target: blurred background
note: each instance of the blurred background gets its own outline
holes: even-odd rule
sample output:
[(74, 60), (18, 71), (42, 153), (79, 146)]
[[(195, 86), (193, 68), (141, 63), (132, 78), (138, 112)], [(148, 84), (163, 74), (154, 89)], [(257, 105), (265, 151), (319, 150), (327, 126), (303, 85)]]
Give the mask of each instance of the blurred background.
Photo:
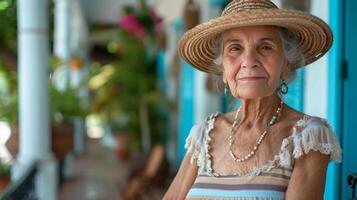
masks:
[[(161, 199), (173, 178), (185, 153), (184, 145), (191, 126), (203, 120), (211, 113), (228, 111), (237, 107), (239, 102), (223, 95), (221, 78), (195, 70), (178, 56), (177, 43), (184, 32), (197, 24), (219, 15), (230, 0), (34, 0), (0, 0), (0, 199), (32, 199), (49, 200), (54, 199), (67, 200), (74, 199), (93, 200), (116, 199)], [(287, 104), (305, 113), (327, 119), (340, 141), (343, 149), (343, 163), (338, 165), (331, 163), (328, 170), (325, 194), (325, 200), (348, 199), (352, 197), (352, 189), (347, 180), (348, 175), (357, 172), (357, 136), (353, 126), (356, 121), (357, 106), (353, 103), (357, 96), (357, 60), (355, 47), (357, 43), (357, 27), (356, 16), (357, 0), (274, 0), (279, 7), (297, 9), (315, 14), (329, 24), (334, 33), (334, 44), (329, 53), (310, 66), (299, 71), (296, 80), (289, 85), (289, 92), (284, 98)]]

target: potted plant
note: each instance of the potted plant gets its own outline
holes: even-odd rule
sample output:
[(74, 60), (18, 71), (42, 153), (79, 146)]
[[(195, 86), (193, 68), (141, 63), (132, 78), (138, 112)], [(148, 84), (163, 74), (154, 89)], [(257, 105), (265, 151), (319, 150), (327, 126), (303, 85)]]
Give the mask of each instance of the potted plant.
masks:
[(127, 122), (123, 128), (127, 134), (128, 144), (132, 150), (137, 150), (141, 149), (148, 150), (153, 143), (157, 143), (157, 139), (156, 135), (163, 130), (157, 132), (156, 125), (158, 125), (158, 116), (160, 112), (157, 108), (159, 103), (165, 102), (163, 97), (157, 87), (157, 74), (155, 62), (159, 36), (162, 28), (162, 18), (157, 15), (154, 9), (150, 8), (144, 0), (140, 0), (138, 6), (123, 6), (123, 12), (124, 14), (120, 17), (118, 31), (116, 40), (108, 43), (108, 49), (118, 57), (118, 61), (111, 64), (113, 67), (113, 72), (107, 84), (111, 89), (114, 85), (118, 92), (111, 98), (116, 103), (120, 114), (126, 116)]
[[(15, 0), (9, 0), (1, 3), (0, 14), (1, 23), (0, 30), (0, 120), (7, 121), (11, 127), (11, 136), (6, 145), (13, 156), (17, 155), (18, 149), (18, 142), (19, 138), (18, 131), (18, 101), (16, 61), (17, 35), (16, 27), (17, 21), (17, 4)], [(75, 116), (84, 117), (86, 110), (81, 106), (77, 93), (79, 88), (67, 88), (63, 91), (60, 91), (53, 87), (53, 83), (50, 84), (51, 106), (51, 115), (52, 139), (52, 146), (54, 153), (62, 159), (64, 152), (59, 153), (58, 149), (64, 147), (68, 149), (72, 147), (73, 143), (73, 137), (71, 137), (72, 142), (65, 142), (61, 138), (57, 138), (59, 130), (64, 133), (60, 136), (68, 135), (67, 132), (73, 132), (73, 128), (71, 124), (71, 119)], [(52, 67), (51, 71), (60, 65), (64, 64), (61, 60), (52, 56), (50, 66)], [(67, 64), (76, 69), (80, 68), (81, 62), (78, 58), (74, 57)]]
[(115, 137), (117, 141), (117, 147), (116, 151), (119, 159), (126, 160), (129, 156), (129, 146), (134, 147), (131, 145), (129, 145), (129, 131), (133, 130), (128, 128), (132, 122), (130, 119), (129, 113), (125, 112), (125, 108), (131, 108), (131, 105), (137, 101), (134, 99), (130, 102), (126, 103), (119, 101), (118, 96), (124, 95), (126, 94), (125, 89), (127, 88), (122, 88), (121, 84), (114, 78), (115, 66), (111, 65), (106, 65), (97, 70), (93, 68), (93, 75), (89, 82), (89, 87), (91, 91), (90, 100), (91, 114), (95, 116), (99, 123), (108, 128)]
[[(63, 159), (66, 154), (73, 148), (73, 130), (72, 121), (74, 117), (85, 117), (88, 112), (86, 108), (81, 103), (82, 101), (78, 94), (80, 87), (70, 87), (68, 83), (64, 90), (60, 90), (54, 86), (51, 80), (50, 83), (50, 97), (51, 101), (50, 106), (51, 126), (52, 138), (52, 150), (58, 159)], [(6, 145), (13, 156), (17, 155), (18, 149), (19, 132), (18, 127), (18, 109), (17, 80), (16, 82), (17, 73), (8, 69), (0, 63), (0, 80), (2, 87), (0, 87), (0, 120), (7, 121), (11, 127), (11, 136)]]
[(72, 122), (75, 117), (80, 117), (85, 118), (88, 112), (84, 105), (82, 104), (83, 100), (79, 95), (79, 91), (81, 88), (81, 86), (74, 87), (70, 85), (68, 80), (64, 89), (60, 89), (51, 81), (50, 87), (51, 101), (51, 110), (50, 117), (51, 115), (52, 145), (52, 150), (57, 158), (61, 160), (70, 152), (73, 147), (74, 139), (73, 134), (74, 128)]
[(130, 152), (129, 135), (128, 130), (126, 127), (129, 121), (127, 120), (129, 120), (128, 116), (125, 115), (125, 113), (117, 112), (116, 116), (113, 116), (109, 121), (109, 126), (114, 134), (116, 139), (116, 144), (117, 144), (116, 148), (116, 152), (117, 156), (120, 160), (127, 160), (130, 156)]
[(116, 61), (91, 70), (95, 71), (89, 83), (89, 87), (91, 91), (90, 100), (91, 110), (97, 117), (105, 127), (110, 127), (111, 131), (117, 139), (117, 152), (120, 159), (127, 157), (128, 152), (146, 150), (156, 143), (162, 143), (165, 129), (163, 125), (165, 112), (163, 107), (167, 105), (167, 102), (157, 87), (158, 80), (155, 61), (156, 55), (157, 44), (161, 30), (162, 18), (157, 15), (154, 10), (147, 5), (146, 1), (141, 0), (137, 6), (124, 6), (122, 15), (119, 20), (116, 38), (108, 43), (107, 48), (109, 52), (116, 56)]

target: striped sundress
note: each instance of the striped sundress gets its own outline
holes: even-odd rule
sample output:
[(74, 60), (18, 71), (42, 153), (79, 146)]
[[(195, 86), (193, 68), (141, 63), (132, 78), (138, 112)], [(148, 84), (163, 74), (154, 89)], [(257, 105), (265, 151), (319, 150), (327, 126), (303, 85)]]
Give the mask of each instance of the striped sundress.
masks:
[(330, 155), (330, 159), (341, 163), (341, 148), (335, 136), (328, 125), (325, 120), (318, 118), (305, 116), (295, 123), (292, 135), (283, 139), (280, 151), (273, 159), (269, 161), (264, 165), (257, 168), (246, 174), (237, 174), (226, 176), (216, 174), (212, 168), (209, 151), (210, 147), (209, 144), (211, 140), (210, 133), (214, 126), (215, 120), (219, 114), (209, 116), (205, 121), (200, 124), (193, 126), (187, 139), (185, 147), (191, 157), (191, 163), (197, 162), (198, 170), (198, 174), (194, 183), (186, 196), (186, 200), (205, 199), (238, 200), (281, 200), (285, 199), (285, 195), (294, 166), (294, 160), (307, 153), (312, 150), (321, 152), (323, 154)]

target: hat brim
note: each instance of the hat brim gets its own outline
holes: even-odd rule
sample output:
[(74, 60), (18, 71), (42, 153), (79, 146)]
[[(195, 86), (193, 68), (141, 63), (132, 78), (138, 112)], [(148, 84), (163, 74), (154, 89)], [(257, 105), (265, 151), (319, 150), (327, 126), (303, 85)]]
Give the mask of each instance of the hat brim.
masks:
[[(213, 47), (214, 40), (219, 34), (224, 32), (233, 28), (249, 26), (266, 25), (277, 26), (286, 28), (295, 33), (299, 40), (300, 48), (305, 58), (305, 65), (310, 64), (324, 55), (332, 45), (333, 36), (329, 27), (323, 20), (308, 13), (294, 10), (278, 9), (256, 9), (222, 16), (196, 26), (185, 33), (179, 43), (179, 52), (182, 58), (196, 68), (202, 71), (219, 75), (222, 74), (222, 69), (213, 62), (216, 57)], [(302, 66), (292, 66), (290, 67), (297, 68)]]

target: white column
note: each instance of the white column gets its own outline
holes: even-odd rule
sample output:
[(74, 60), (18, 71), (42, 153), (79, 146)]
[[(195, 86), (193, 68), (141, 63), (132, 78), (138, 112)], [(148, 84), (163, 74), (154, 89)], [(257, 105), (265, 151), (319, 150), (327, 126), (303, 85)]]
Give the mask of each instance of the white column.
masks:
[[(74, 0), (72, 6), (72, 22), (71, 29), (74, 31), (71, 31), (71, 51), (76, 53), (76, 56), (81, 59), (83, 65), (80, 69), (76, 70), (71, 70), (71, 84), (74, 86), (78, 86), (85, 79), (89, 72), (89, 64), (88, 60), (89, 44), (90, 44), (89, 37), (89, 29), (84, 15), (83, 8), (86, 2), (77, 0)], [(74, 141), (74, 152), (77, 156), (84, 152), (85, 144), (85, 139), (86, 135), (85, 133), (86, 129), (85, 124), (85, 120), (81, 118), (76, 118), (74, 121), (74, 132), (75, 136)], [(89, 107), (88, 96), (89, 96), (87, 88), (83, 88), (79, 91), (79, 95), (83, 101), (82, 105), (85, 107)]]
[(20, 138), (19, 155), (13, 171), (13, 179), (18, 179), (29, 165), (35, 161), (40, 161), (35, 183), (36, 193), (40, 200), (49, 200), (56, 199), (57, 193), (57, 185), (56, 166), (55, 161), (50, 151), (49, 116), (48, 66), (49, 60), (48, 17), (48, 0), (18, 0), (18, 15), (19, 67), (19, 110)]
[[(72, 71), (68, 63), (70, 60), (72, 55), (71, 42), (71, 31), (77, 31), (72, 29), (72, 9), (73, 9), (71, 0), (55, 0), (54, 29), (54, 52), (55, 56), (65, 63), (56, 70), (52, 79), (56, 87), (60, 90), (66, 90), (67, 84), (69, 79), (71, 86), (73, 82)], [(64, 178), (69, 178), (73, 173), (73, 166), (74, 156), (71, 152), (65, 156), (63, 167), (63, 172)], [(59, 168), (59, 161), (58, 166)]]
[(85, 136), (86, 138), (85, 131), (85, 123), (83, 119), (79, 118), (75, 118), (74, 121), (74, 129), (75, 134), (74, 139), (74, 152), (76, 155), (80, 155), (84, 152), (85, 144)]
[(53, 78), (55, 84), (57, 88), (61, 90), (65, 89), (67, 81), (70, 76), (70, 70), (68, 66), (68, 61), (70, 60), (71, 54), (70, 37), (70, 33), (71, 23), (70, 25), (71, 1), (69, 0), (55, 0), (54, 24), (54, 55), (61, 60), (61, 61), (65, 63), (56, 70), (56, 77)]
[(64, 61), (68, 61), (69, 60), (71, 55), (70, 40), (70, 30), (71, 24), (70, 26), (71, 8), (71, 1), (69, 0), (56, 0), (55, 3), (55, 13), (54, 18), (55, 16), (54, 29), (54, 52), (56, 56)]

